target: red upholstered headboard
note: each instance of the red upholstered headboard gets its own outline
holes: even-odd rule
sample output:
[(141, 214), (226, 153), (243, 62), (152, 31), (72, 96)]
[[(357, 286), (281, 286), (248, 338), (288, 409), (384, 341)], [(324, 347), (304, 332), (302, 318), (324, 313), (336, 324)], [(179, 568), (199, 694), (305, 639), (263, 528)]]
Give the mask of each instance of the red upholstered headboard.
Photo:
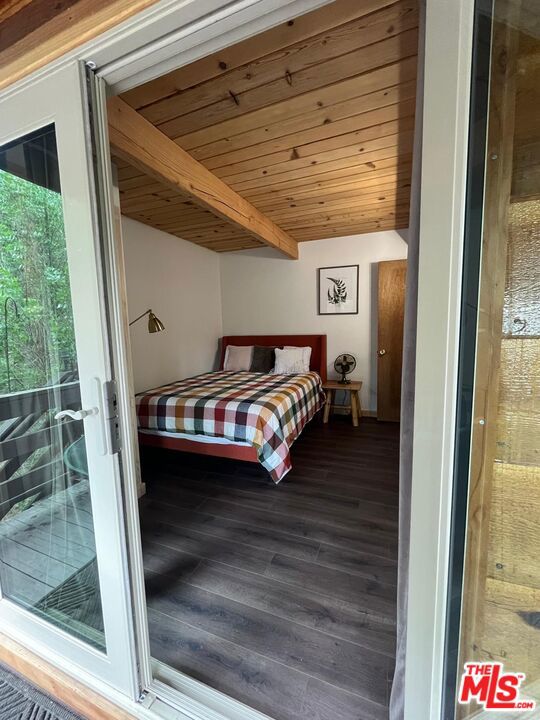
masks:
[(311, 346), (312, 350), (310, 364), (310, 369), (316, 371), (324, 382), (327, 378), (327, 335), (293, 335), (249, 336), (224, 336), (221, 340), (221, 351), (220, 368), (223, 368), (225, 352), (228, 345), (242, 346), (251, 345), (258, 345), (275, 347), (292, 346)]

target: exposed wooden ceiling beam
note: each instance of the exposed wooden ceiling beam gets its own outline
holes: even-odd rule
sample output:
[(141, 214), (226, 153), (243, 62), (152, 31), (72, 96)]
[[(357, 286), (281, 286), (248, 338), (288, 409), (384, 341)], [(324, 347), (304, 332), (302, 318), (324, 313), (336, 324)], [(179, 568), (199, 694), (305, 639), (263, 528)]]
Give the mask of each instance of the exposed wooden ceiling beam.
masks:
[(247, 201), (153, 125), (119, 97), (113, 97), (108, 101), (109, 135), (113, 153), (163, 183), (192, 198), (196, 204), (216, 214), (269, 246), (279, 250), (291, 258), (298, 259), (298, 246), (296, 241)]

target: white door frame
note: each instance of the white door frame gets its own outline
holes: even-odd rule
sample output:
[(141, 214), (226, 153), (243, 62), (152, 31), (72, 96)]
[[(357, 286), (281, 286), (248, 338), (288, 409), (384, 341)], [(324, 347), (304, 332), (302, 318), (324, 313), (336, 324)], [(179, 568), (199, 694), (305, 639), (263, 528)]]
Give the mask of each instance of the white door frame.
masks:
[(473, 35), (474, 0), (427, 0), (425, 61), (419, 267), (417, 349), (408, 612), (405, 720), (433, 720), (441, 717), (452, 502), (462, 275)]
[[(406, 688), (406, 720), (431, 720), (440, 717), (450, 520), (461, 278), (472, 38), (473, 0), (427, 0), (420, 254), (417, 373), (416, 382), (415, 423)], [(17, 84), (24, 85), (55, 67), (81, 59), (96, 63), (97, 72), (116, 93), (273, 26), (289, 18), (325, 4), (329, 0), (236, 0), (226, 3), (215, 0), (164, 0)], [(91, 676), (81, 679), (93, 685)], [(15, 88), (8, 88), (3, 95), (12, 93)], [(133, 485), (127, 491), (137, 493)]]

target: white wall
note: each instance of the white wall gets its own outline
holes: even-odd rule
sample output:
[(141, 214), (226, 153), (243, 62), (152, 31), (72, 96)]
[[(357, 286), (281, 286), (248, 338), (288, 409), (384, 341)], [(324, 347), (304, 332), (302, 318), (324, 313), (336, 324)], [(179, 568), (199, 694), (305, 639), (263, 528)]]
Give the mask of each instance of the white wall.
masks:
[(137, 392), (189, 376), (215, 369), (219, 339), (222, 333), (219, 256), (213, 252), (124, 217), (122, 223), (129, 315), (132, 320), (150, 307), (162, 321), (166, 329), (161, 333), (148, 334), (146, 318), (131, 327), (132, 356), (135, 388)]
[[(296, 261), (288, 260), (268, 248), (220, 255), (127, 218), (122, 219), (129, 315), (131, 319), (151, 307), (167, 328), (162, 333), (148, 334), (145, 318), (131, 327), (131, 337), (135, 391), (140, 391), (216, 368), (218, 341), (222, 334), (266, 334), (327, 333), (328, 339), (329, 377), (334, 377), (333, 360), (342, 352), (351, 352), (357, 359), (357, 368), (352, 377), (363, 380), (362, 403), (364, 409), (374, 411), (376, 407), (376, 265), (379, 261), (406, 257), (407, 245), (400, 235), (394, 231), (300, 243), (300, 258)], [(359, 314), (344, 316), (318, 316), (317, 311), (317, 267), (359, 264)]]
[[(296, 261), (287, 260), (268, 248), (220, 255), (223, 335), (248, 334), (327, 333), (328, 340), (329, 377), (335, 377), (333, 362), (337, 355), (349, 351), (357, 358), (357, 369), (351, 377), (363, 380), (362, 409), (374, 411), (376, 407), (376, 263), (382, 260), (401, 259), (406, 257), (407, 245), (398, 232), (388, 231), (363, 235), (300, 243), (300, 258)], [(359, 264), (359, 315), (335, 316), (318, 316), (317, 311), (317, 268), (323, 266)]]

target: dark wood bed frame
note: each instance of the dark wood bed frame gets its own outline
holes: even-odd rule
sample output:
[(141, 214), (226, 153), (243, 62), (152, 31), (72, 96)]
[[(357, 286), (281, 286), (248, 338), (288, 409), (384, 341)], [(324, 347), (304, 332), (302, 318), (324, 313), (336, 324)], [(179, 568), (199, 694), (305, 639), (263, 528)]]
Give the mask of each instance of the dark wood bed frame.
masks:
[[(327, 376), (327, 335), (267, 335), (263, 336), (253, 335), (251, 336), (224, 336), (221, 340), (220, 369), (222, 369), (227, 346), (232, 345), (240, 346), (259, 345), (274, 347), (293, 346), (312, 347), (310, 369), (316, 371), (325, 383)], [(167, 436), (139, 433), (138, 436), (140, 445), (150, 446), (225, 458), (258, 463), (256, 447), (248, 446), (241, 446), (229, 444), (206, 443), (194, 441), (183, 438), (176, 438)]]

